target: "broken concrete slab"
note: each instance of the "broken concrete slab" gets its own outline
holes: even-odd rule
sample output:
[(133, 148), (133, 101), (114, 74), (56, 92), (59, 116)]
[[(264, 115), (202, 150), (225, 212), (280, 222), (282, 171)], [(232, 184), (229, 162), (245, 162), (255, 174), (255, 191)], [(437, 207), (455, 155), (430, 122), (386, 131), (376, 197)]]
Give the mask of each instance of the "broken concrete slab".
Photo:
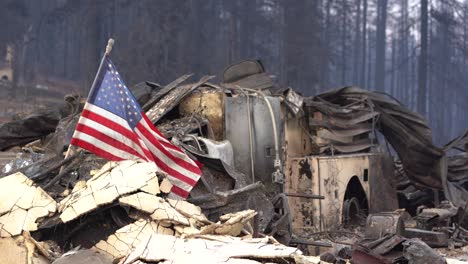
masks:
[(270, 260), (277, 258), (294, 260), (294, 254), (303, 254), (300, 250), (279, 244), (272, 244), (268, 238), (256, 239), (243, 239), (234, 237), (220, 236), (221, 240), (215, 240), (213, 235), (211, 240), (199, 238), (189, 239), (182, 239), (167, 235), (153, 234), (137, 246), (135, 250), (122, 262), (125, 264), (133, 264), (139, 261), (147, 262), (170, 261), (175, 264), (180, 263), (187, 263), (188, 259), (192, 263), (223, 263), (230, 259), (238, 259), (247, 258), (251, 260)]
[(158, 234), (173, 235), (174, 231), (159, 224), (154, 221), (150, 221), (142, 219), (121, 228), (111, 235), (105, 240), (99, 241), (94, 247), (98, 249), (108, 253), (116, 259), (121, 258), (127, 255), (138, 245), (143, 241), (153, 234)]
[(173, 186), (171, 182), (166, 178), (164, 178), (161, 182), (160, 187), (160, 191), (163, 193), (170, 193), (171, 190)]
[(0, 263), (5, 264), (27, 264), (31, 263), (38, 264), (49, 264), (49, 261), (45, 257), (38, 255), (34, 254), (34, 247), (30, 244), (27, 243), (23, 237), (20, 236), (16, 238), (7, 237), (9, 238), (0, 238)]
[(216, 223), (203, 227), (200, 234), (212, 234), (234, 236), (238, 236), (251, 219), (258, 213), (253, 210), (245, 210), (243, 211), (224, 215), (220, 217), (220, 222)]
[(130, 206), (146, 213), (150, 214), (150, 218), (158, 222), (165, 222), (180, 225), (190, 226), (189, 219), (180, 213), (167, 202), (163, 198), (149, 194), (141, 192), (135, 194), (119, 198), (119, 203), (126, 206)]
[(60, 219), (65, 223), (71, 221), (79, 216), (94, 210), (100, 206), (111, 203), (123, 195), (134, 192), (139, 190), (147, 192), (154, 195), (159, 193), (159, 187), (158, 178), (156, 174), (157, 168), (155, 164), (149, 162), (124, 161), (120, 162), (110, 162), (103, 166), (101, 170), (94, 175), (91, 179), (87, 181), (85, 186), (73, 192), (63, 200), (59, 204)]
[(206, 224), (210, 224), (211, 223), (203, 213), (202, 214), (201, 208), (188, 202), (180, 200), (167, 199), (167, 202), (175, 209), (180, 213), (186, 217), (194, 219), (200, 223)]
[(0, 237), (6, 237), (18, 235), (24, 230), (33, 231), (37, 230), (37, 220), (44, 217), (49, 216), (55, 213), (57, 206), (56, 202), (41, 188), (34, 185), (32, 181), (23, 174), (19, 172), (0, 179)]

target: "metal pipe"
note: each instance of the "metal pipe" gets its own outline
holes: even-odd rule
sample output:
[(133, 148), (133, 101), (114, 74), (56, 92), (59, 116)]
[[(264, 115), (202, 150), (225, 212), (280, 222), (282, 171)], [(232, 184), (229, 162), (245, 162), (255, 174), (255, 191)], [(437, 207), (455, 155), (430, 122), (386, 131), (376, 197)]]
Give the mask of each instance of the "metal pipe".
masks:
[(318, 241), (310, 241), (302, 239), (292, 239), (290, 242), (290, 244), (299, 244), (315, 246), (322, 247), (332, 247), (332, 244), (328, 242)]
[(238, 88), (242, 90), (242, 89), (255, 93), (259, 94), (264, 100), (268, 108), (270, 113), (270, 117), (272, 122), (274, 138), (275, 154), (274, 166), (276, 170), (276, 172), (281, 172), (281, 164), (279, 148), (278, 139), (279, 141), (278, 135), (275, 116), (274, 115), (273, 109), (270, 102), (264, 93), (258, 90), (247, 88), (237, 86)]
[(286, 196), (291, 197), (309, 198), (312, 199), (325, 199), (325, 197), (321, 195), (310, 194), (302, 193), (285, 193)]
[(254, 161), (253, 150), (253, 144), (252, 129), (251, 118), (250, 101), (250, 97), (248, 93), (241, 88), (240, 90), (241, 90), (246, 97), (247, 101), (247, 113), (248, 117), (249, 135), (249, 147), (250, 155), (251, 167), (251, 171), (252, 183), (256, 182), (255, 181)]

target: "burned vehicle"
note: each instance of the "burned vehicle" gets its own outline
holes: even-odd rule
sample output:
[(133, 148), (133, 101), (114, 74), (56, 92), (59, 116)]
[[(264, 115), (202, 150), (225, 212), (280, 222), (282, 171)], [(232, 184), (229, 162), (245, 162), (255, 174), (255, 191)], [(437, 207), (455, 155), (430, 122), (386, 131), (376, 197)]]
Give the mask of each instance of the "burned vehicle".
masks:
[[(388, 154), (378, 143), (374, 133), (379, 112), (359, 108), (359, 100), (348, 108), (334, 109), (321, 101), (301, 96), (292, 89), (280, 89), (275, 86), (259, 61), (251, 60), (232, 65), (225, 70), (222, 82), (218, 85), (206, 83), (199, 89), (181, 100), (173, 114), (184, 116), (180, 120), (195, 116), (207, 120), (208, 130), (203, 134), (182, 136), (182, 145), (208, 167), (200, 184), (192, 193), (190, 200), (213, 215), (224, 213), (230, 210), (250, 208), (259, 211), (258, 224), (259, 231), (280, 237), (287, 244), (292, 236), (305, 237), (311, 233), (335, 229), (344, 224), (362, 222), (368, 213), (394, 210), (399, 207), (393, 173), (393, 161)], [(219, 159), (216, 166), (203, 160)], [(229, 175), (231, 179), (220, 178), (220, 175)], [(213, 166), (217, 172), (208, 172)], [(164, 133), (165, 124), (159, 126)], [(152, 119), (152, 109), (147, 113)], [(219, 174), (220, 166), (225, 173)]]
[[(458, 193), (458, 203), (463, 200), (464, 191), (453, 192), (454, 186), (461, 186), (454, 179), (460, 179), (453, 176), (443, 181), (444, 172), (464, 174), (466, 170), (460, 170), (461, 158), (456, 162), (445, 162), (445, 152), (450, 146), (439, 148), (432, 144), (431, 132), (423, 117), (411, 111), (389, 95), (364, 90), (357, 87), (346, 87), (311, 97), (303, 97), (290, 88), (284, 89), (276, 86), (259, 61), (247, 60), (230, 66), (224, 72), (222, 82), (217, 85), (201, 80), (204, 84), (187, 85), (179, 91), (196, 90), (187, 96), (175, 96), (167, 116), (178, 117), (169, 121), (164, 121), (158, 126), (159, 119), (152, 119), (162, 131), (184, 123), (186, 128), (166, 133), (167, 137), (173, 135), (185, 149), (206, 165), (203, 178), (191, 195), (190, 201), (198, 205), (214, 218), (227, 212), (250, 208), (259, 212), (256, 222), (257, 232), (273, 235), (287, 244), (293, 240), (299, 241), (313, 233), (335, 230), (347, 225), (364, 225), (368, 214), (393, 211), (402, 207), (415, 216), (417, 207), (423, 204), (437, 206), (435, 200), (444, 198), (453, 201), (448, 194)], [(465, 143), (467, 135), (457, 138), (451, 145)], [(191, 118), (197, 121), (191, 125), (186, 121)], [(152, 109), (162, 109), (157, 103)], [(443, 190), (451, 187), (450, 193)], [(150, 119), (153, 112), (148, 109)]]

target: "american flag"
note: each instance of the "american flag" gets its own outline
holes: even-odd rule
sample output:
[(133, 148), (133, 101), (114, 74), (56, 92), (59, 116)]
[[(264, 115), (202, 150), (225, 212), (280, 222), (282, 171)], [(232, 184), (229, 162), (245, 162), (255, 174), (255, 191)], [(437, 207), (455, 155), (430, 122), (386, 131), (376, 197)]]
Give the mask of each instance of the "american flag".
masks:
[(129, 160), (136, 160), (153, 161), (160, 169), (166, 173), (173, 186), (171, 190), (171, 196), (185, 199), (202, 174), (199, 166), (182, 151), (165, 138), (154, 126), (143, 111), (135, 98), (125, 84), (110, 59), (105, 55), (101, 66), (87, 100), (71, 141), (72, 144), (92, 152), (97, 155), (112, 161)]

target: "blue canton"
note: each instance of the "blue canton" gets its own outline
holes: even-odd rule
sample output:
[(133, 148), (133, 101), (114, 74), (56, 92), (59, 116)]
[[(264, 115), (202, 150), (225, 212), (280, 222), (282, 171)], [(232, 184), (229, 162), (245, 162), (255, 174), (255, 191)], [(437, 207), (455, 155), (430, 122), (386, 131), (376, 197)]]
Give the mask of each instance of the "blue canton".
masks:
[(93, 104), (125, 119), (128, 122), (132, 129), (138, 124), (142, 117), (141, 113), (142, 111), (137, 101), (132, 94), (123, 81), (112, 62), (106, 57), (98, 77), (96, 84), (97, 87), (93, 87), (93, 91), (88, 101)]

